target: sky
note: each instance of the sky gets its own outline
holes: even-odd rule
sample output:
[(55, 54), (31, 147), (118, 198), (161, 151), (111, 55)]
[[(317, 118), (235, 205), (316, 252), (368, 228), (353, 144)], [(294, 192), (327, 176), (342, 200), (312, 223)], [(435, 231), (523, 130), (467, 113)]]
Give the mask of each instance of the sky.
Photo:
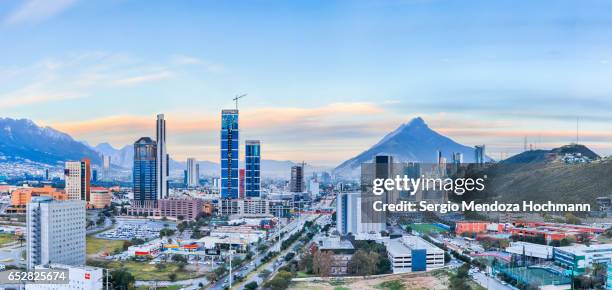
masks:
[(142, 136), (154, 136), (156, 113), (166, 114), (168, 151), (177, 161), (190, 157), (218, 162), (220, 110), (234, 107), (233, 96), (248, 93), (239, 103), (241, 139), (261, 139), (263, 159), (305, 161), (317, 165), (333, 166), (369, 148), (387, 133), (420, 115), (431, 128), (465, 145), (486, 144), (489, 156), (500, 159), (523, 151), (525, 137), (534, 148), (550, 148), (576, 141), (577, 122), (580, 141), (604, 156), (612, 153), (612, 1), (472, 1), (398, 0), (362, 1), (252, 1), (8, 0), (0, 2), (0, 117), (25, 118), (65, 132), (92, 145), (107, 142), (118, 148), (130, 144)]

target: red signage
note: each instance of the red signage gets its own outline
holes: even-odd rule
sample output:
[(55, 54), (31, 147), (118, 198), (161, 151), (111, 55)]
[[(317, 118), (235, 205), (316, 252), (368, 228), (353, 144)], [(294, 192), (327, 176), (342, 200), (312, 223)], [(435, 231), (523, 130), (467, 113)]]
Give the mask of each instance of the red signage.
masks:
[(85, 273), (85, 279), (88, 280), (90, 279), (90, 273)]

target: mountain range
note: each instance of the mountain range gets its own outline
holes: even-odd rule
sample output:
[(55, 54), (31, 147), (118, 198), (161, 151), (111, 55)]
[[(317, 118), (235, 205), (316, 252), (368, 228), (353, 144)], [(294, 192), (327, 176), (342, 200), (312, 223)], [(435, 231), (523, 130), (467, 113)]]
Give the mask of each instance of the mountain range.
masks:
[(452, 154), (459, 151), (463, 156), (463, 162), (469, 163), (474, 162), (475, 157), (474, 148), (460, 144), (451, 139), (436, 132), (430, 128), (421, 117), (417, 117), (406, 123), (401, 125), (397, 129), (383, 137), (381, 140), (370, 148), (356, 156), (342, 163), (333, 170), (335, 174), (346, 177), (352, 177), (360, 175), (360, 164), (367, 162), (371, 162), (376, 155), (389, 155), (393, 156), (395, 161), (400, 162), (410, 162), (433, 163), (437, 162), (437, 152), (439, 149), (447, 160), (452, 160)]
[(79, 160), (85, 157), (90, 159), (93, 164), (101, 164), (101, 155), (91, 148), (75, 140), (67, 134), (56, 130), (50, 127), (40, 127), (30, 120), (26, 119), (22, 119), (0, 118), (0, 161), (5, 162), (26, 162), (39, 163), (51, 165), (59, 165), (68, 160)]

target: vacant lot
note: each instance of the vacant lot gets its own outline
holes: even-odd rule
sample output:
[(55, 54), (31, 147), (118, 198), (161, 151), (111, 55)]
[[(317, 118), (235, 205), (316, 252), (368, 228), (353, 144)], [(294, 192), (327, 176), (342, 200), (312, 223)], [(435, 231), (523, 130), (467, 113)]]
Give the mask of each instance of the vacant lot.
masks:
[(429, 272), (427, 273), (390, 275), (385, 277), (361, 279), (346, 279), (342, 281), (327, 281), (305, 282), (293, 282), (289, 289), (324, 290), (359, 289), (382, 290), (407, 290), (420, 289), (443, 290), (448, 289), (448, 276), (441, 272)]
[(123, 248), (124, 241), (116, 240), (109, 240), (96, 238), (93, 236), (87, 236), (86, 241), (86, 249), (87, 255), (91, 258), (100, 258), (112, 254), (116, 250), (122, 250)]
[(134, 275), (136, 280), (155, 281), (167, 281), (171, 280), (168, 274), (175, 273), (176, 275), (176, 280), (183, 280), (197, 277), (202, 275), (204, 273), (198, 273), (194, 271), (184, 270), (179, 270), (176, 264), (172, 263), (163, 263), (164, 267), (160, 268), (156, 267), (157, 266), (145, 261), (144, 262), (132, 261), (89, 261), (88, 264), (95, 266), (107, 268), (111, 271), (122, 268)]

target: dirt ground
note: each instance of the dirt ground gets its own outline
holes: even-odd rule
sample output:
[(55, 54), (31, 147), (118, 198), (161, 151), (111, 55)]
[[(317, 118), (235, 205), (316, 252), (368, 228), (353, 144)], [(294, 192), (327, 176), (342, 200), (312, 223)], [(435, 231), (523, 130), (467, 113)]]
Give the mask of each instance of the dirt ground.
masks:
[(347, 279), (332, 281), (295, 282), (294, 281), (288, 289), (321, 290), (330, 290), (361, 289), (366, 290), (370, 289), (375, 290), (383, 290), (390, 289), (381, 285), (383, 282), (398, 280), (402, 282), (406, 290), (420, 289), (443, 290), (448, 289), (448, 276), (442, 272), (424, 273), (413, 274), (411, 273), (387, 276), (378, 278), (356, 279)]

